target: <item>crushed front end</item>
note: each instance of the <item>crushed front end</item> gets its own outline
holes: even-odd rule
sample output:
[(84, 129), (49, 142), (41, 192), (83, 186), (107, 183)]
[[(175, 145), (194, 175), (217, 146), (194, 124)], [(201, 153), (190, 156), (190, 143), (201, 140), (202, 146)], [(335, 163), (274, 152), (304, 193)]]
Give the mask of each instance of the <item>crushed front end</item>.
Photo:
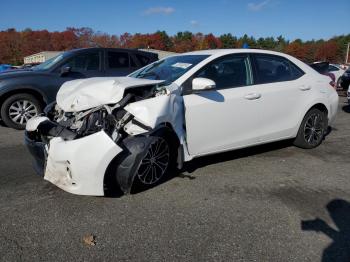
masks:
[[(101, 196), (105, 194), (105, 175), (109, 166), (118, 155), (135, 153), (134, 161), (124, 174), (121, 174), (119, 184), (124, 193), (129, 193), (132, 182), (132, 170), (144, 153), (150, 140), (144, 138), (158, 125), (156, 120), (149, 126), (135, 117), (138, 110), (144, 114), (147, 106), (131, 107), (143, 101), (152, 100), (159, 108), (159, 118), (172, 113), (167, 109), (174, 105), (168, 105), (172, 96), (168, 90), (157, 82), (147, 80), (144, 84), (140, 83), (132, 88), (124, 88), (120, 101), (109, 101), (105, 105), (103, 99), (92, 108), (88, 108), (88, 98), (96, 104), (93, 92), (85, 92), (84, 104), (79, 104), (79, 96), (75, 95), (69, 108), (65, 104), (61, 102), (65, 110), (57, 102), (46, 107), (44, 116), (39, 116), (28, 121), (25, 134), (25, 143), (34, 159), (34, 169), (47, 180), (64, 190), (71, 193), (83, 195), (92, 195)], [(126, 110), (129, 105), (130, 109)]]

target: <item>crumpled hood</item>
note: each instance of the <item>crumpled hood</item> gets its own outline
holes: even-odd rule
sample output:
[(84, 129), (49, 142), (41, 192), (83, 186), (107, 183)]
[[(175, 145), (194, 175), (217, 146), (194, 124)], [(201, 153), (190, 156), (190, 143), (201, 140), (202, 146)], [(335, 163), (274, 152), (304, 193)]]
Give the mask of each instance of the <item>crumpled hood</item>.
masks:
[(129, 77), (97, 77), (93, 78), (83, 79), (69, 81), (63, 84), (57, 94), (56, 100), (59, 107), (66, 112), (77, 112), (100, 106), (107, 104), (114, 104), (120, 101), (123, 97), (125, 89), (142, 86), (155, 85), (164, 82), (163, 80), (155, 80), (141, 79)]

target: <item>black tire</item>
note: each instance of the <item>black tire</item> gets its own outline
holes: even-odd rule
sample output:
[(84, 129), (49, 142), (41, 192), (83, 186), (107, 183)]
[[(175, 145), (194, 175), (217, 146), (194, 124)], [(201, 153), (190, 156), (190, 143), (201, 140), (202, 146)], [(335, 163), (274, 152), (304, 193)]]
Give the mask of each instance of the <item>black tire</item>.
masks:
[[(105, 177), (105, 182), (107, 194), (114, 191), (115, 185), (125, 194), (140, 192), (155, 186), (170, 178), (176, 171), (177, 150), (179, 145), (178, 139), (175, 133), (168, 127), (164, 127), (146, 136), (131, 136), (124, 139), (120, 145), (123, 149), (123, 152), (119, 154), (111, 164)], [(163, 169), (164, 169), (161, 175), (157, 175), (157, 179), (152, 182), (150, 177), (145, 177), (146, 174), (142, 174), (143, 171), (146, 171), (145, 166), (147, 159), (150, 161), (150, 150), (154, 152), (157, 151), (154, 149), (159, 142), (169, 149), (164, 151), (168, 152), (168, 156), (160, 160), (165, 164), (160, 164)], [(157, 169), (156, 172), (160, 170), (158, 165)], [(155, 165), (157, 163), (151, 163)]]
[[(34, 96), (30, 94), (22, 93), (18, 93), (20, 94), (15, 94), (7, 98), (3, 103), (1, 107), (1, 117), (5, 125), (12, 128), (20, 130), (24, 129), (26, 124), (27, 120), (42, 112), (42, 106), (39, 100)], [(20, 108), (23, 110), (20, 112)]]
[(340, 77), (339, 77), (336, 84), (336, 88), (337, 90), (342, 89), (343, 89), (341, 85), (341, 81)]
[(328, 127), (328, 122), (326, 113), (316, 108), (312, 108), (312, 109), (308, 111), (303, 120), (299, 128), (297, 136), (294, 141), (294, 145), (301, 148), (306, 149), (310, 149), (315, 148), (321, 144), (324, 138), (326, 131)]
[[(140, 164), (136, 172), (132, 191), (135, 193), (148, 189), (160, 184), (168, 179), (176, 168), (176, 147), (170, 134), (166, 132), (160, 132), (160, 133), (152, 135), (153, 140), (148, 147), (147, 152), (142, 159)], [(147, 175), (147, 168), (151, 166), (151, 171), (150, 169)], [(152, 164), (152, 157), (154, 158), (154, 162)], [(158, 176), (155, 174), (158, 173)]]

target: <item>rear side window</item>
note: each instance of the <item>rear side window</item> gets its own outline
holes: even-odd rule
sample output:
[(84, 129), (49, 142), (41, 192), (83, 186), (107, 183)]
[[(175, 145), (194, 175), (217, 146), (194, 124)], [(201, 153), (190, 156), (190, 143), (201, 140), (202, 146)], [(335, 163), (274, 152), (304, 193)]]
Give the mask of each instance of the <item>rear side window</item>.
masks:
[(99, 52), (92, 52), (90, 53), (89, 53), (78, 55), (70, 60), (69, 61), (66, 65), (67, 66), (71, 67), (72, 72), (90, 71), (99, 70)]
[(137, 58), (139, 62), (142, 67), (149, 64), (151, 61), (152, 60), (148, 57), (143, 55), (137, 54), (136, 53), (136, 58)]
[(254, 54), (255, 62), (256, 75), (255, 84), (261, 84), (277, 82), (289, 81), (297, 79), (301, 77), (304, 73), (303, 71), (287, 59), (279, 56), (272, 55), (258, 54)]
[(107, 54), (108, 66), (110, 69), (121, 68), (127, 68), (130, 66), (129, 59), (129, 54), (125, 52), (108, 52)]

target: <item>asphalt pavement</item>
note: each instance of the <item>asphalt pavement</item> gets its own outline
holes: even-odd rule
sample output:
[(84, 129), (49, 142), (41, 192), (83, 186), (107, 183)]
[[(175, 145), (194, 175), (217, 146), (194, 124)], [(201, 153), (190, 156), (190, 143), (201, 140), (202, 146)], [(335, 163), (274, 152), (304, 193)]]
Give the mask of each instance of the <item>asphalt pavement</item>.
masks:
[(31, 159), (23, 143), (23, 132), (0, 126), (0, 261), (350, 261), (350, 108), (341, 97), (337, 118), (332, 130), (321, 146), (310, 151), (292, 147), (289, 142), (282, 142), (201, 158), (188, 163), (182, 171), (172, 179), (152, 189), (132, 195), (117, 197), (93, 197), (72, 195), (63, 191), (36, 175), (31, 166)]

